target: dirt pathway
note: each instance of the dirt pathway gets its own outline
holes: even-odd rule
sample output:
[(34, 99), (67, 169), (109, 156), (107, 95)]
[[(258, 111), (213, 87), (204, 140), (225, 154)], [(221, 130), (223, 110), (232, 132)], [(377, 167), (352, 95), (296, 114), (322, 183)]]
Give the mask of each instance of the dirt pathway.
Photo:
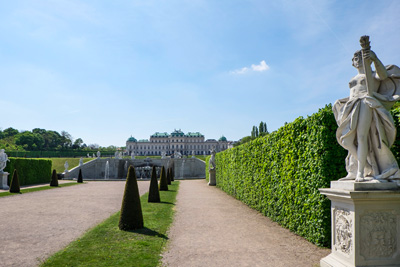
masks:
[[(0, 198), (0, 266), (36, 266), (44, 259), (61, 249), (80, 236), (90, 228), (101, 222), (120, 209), (125, 185), (125, 181), (110, 182), (90, 182), (80, 185), (47, 190)], [(139, 189), (141, 195), (148, 191), (149, 181), (138, 181)]]
[(241, 266), (302, 267), (319, 266), (319, 260), (329, 254), (330, 250), (317, 247), (273, 222), (215, 187), (208, 186), (205, 180), (186, 180), (181, 182), (177, 198), (175, 219), (169, 234), (168, 250), (163, 254), (163, 265), (172, 267), (185, 266), (231, 266)]

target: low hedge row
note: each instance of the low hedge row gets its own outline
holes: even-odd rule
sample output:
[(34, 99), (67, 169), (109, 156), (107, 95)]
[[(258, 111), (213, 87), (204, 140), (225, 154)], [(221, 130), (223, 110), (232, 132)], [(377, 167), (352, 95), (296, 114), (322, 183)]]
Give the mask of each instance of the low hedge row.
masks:
[(329, 246), (331, 233), (330, 222), (330, 201), (324, 196), (319, 193), (318, 188), (326, 188), (330, 186), (330, 181), (346, 176), (345, 165), (345, 159), (347, 152), (337, 143), (335, 135), (337, 126), (330, 104), (306, 119), (301, 117), (270, 134), (234, 148), (216, 154), (216, 172), (217, 186), (224, 191), (242, 201), (249, 206), (261, 212), (278, 223), (319, 246)]
[(8, 181), (9, 185), (15, 168), (17, 169), (19, 178), (20, 185), (27, 185), (50, 182), (51, 178), (51, 174), (52, 162), (51, 160), (39, 159), (33, 159), (13, 158), (9, 158), (11, 162), (8, 162), (6, 168), (3, 170), (10, 173)]

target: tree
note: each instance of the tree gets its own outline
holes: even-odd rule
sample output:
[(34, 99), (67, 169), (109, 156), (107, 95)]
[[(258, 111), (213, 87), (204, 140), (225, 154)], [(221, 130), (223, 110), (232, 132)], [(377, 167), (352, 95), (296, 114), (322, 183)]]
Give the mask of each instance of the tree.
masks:
[(259, 127), (259, 136), (264, 136), (270, 133), (268, 133), (268, 132), (266, 123), (261, 121)]
[(74, 143), (72, 147), (74, 149), (82, 148), (81, 147), (83, 143), (83, 140), (81, 138), (77, 138), (74, 142)]
[(42, 136), (40, 134), (32, 133), (28, 131), (24, 131), (24, 132), (18, 134), (15, 138), (15, 144), (23, 146), (25, 149), (30, 150), (41, 150), (44, 144), (44, 140)]
[(19, 132), (19, 131), (11, 127), (8, 128), (4, 130), (3, 131), (3, 136), (6, 137), (14, 136), (18, 134)]
[(79, 169), (78, 180), (77, 178), (77, 183), (83, 183), (83, 180), (82, 171), (83, 170)]
[(55, 169), (53, 169), (51, 180), (50, 185), (51, 186), (57, 187), (58, 185), (58, 180), (57, 173)]
[(9, 192), (12, 193), (20, 193), (20, 185), (17, 171), (15, 168), (13, 174), (12, 179), (10, 185), (10, 187)]
[(162, 191), (168, 191), (168, 182), (167, 180), (164, 166), (162, 166), (161, 170), (160, 181), (159, 190)]
[(71, 135), (67, 132), (65, 131), (61, 131), (62, 140), (63, 142), (63, 146), (64, 148), (68, 148), (72, 146), (72, 139), (73, 139)]
[(169, 168), (170, 173), (171, 181), (174, 181), (174, 175), (172, 167)]
[(140, 229), (144, 227), (140, 198), (135, 170), (133, 166), (129, 166), (125, 188), (121, 209), (119, 224), (119, 229), (122, 230), (127, 231), (131, 230)]
[(148, 202), (160, 202), (160, 196), (158, 186), (158, 182), (156, 172), (156, 167), (154, 166), (153, 165), (151, 179), (150, 183), (148, 199)]

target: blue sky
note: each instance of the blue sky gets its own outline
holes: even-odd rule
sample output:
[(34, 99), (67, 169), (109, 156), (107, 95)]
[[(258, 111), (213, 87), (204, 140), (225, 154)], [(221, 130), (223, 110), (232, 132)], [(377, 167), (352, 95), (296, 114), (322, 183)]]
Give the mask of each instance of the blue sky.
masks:
[(21, 130), (31, 130), (35, 128), (68, 132), (75, 138), (81, 138), (88, 144), (124, 146), (126, 139), (132, 135), (138, 139), (148, 138), (155, 132), (172, 132), (175, 128), (187, 132), (201, 132), (207, 138), (218, 139), (222, 134), (230, 140), (237, 140), (250, 134), (252, 126), (266, 121), (269, 131), (275, 130), (298, 117), (310, 115), (326, 105), (349, 95), (348, 82), (357, 72), (351, 65), (352, 54), (359, 48), (359, 36), (370, 35), (372, 48), (384, 64), (400, 64), (400, 1), (393, 0), (375, 1), (276, 0), (272, 1), (258, 0), (116, 1), (16, 0), (0, 2), (0, 104), (1, 108), (0, 129), (11, 127)]

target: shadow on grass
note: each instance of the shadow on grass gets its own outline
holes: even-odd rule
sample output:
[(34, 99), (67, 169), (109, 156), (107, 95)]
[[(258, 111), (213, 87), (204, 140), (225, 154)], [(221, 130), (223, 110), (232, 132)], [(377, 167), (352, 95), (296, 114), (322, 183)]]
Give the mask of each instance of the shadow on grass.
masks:
[(164, 204), (168, 204), (175, 205), (175, 203), (163, 201), (158, 202)]
[(153, 230), (146, 227), (143, 227), (145, 228), (134, 230), (130, 230), (126, 232), (130, 232), (135, 233), (151, 236), (153, 236), (160, 237), (166, 240), (168, 240), (168, 237), (165, 235)]

